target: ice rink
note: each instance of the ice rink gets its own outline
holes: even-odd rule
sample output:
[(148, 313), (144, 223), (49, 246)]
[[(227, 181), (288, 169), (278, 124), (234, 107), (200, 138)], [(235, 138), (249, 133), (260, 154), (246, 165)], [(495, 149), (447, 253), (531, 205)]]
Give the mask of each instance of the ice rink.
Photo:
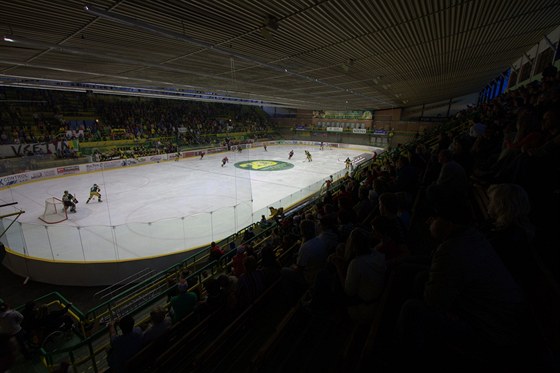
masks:
[[(262, 215), (269, 216), (268, 206), (287, 207), (317, 190), (330, 175), (342, 175), (345, 171), (344, 161), (347, 157), (354, 158), (369, 151), (351, 148), (337, 148), (321, 150), (317, 147), (298, 145), (273, 145), (265, 151), (263, 147), (206, 155), (202, 160), (198, 157), (140, 165), (135, 165), (77, 175), (59, 177), (8, 187), (0, 190), (1, 203), (18, 202), (16, 207), (24, 212), (2, 240), (13, 250), (32, 257), (64, 261), (97, 261), (137, 259), (193, 249), (224, 238), (259, 220)], [(45, 200), (50, 197), (61, 198), (64, 190), (71, 191), (79, 200), (76, 213), (68, 213), (68, 220), (57, 224), (44, 224), (39, 218), (44, 212)], [(253, 161), (279, 161), (288, 163), (285, 168), (271, 171), (258, 171), (234, 167), (237, 162), (250, 163)], [(100, 186), (103, 202), (92, 201), (86, 205), (90, 187), (95, 183)], [(310, 150), (313, 162), (307, 161), (303, 150)], [(220, 162), (225, 155), (230, 159), (223, 168)], [(288, 161), (288, 154), (293, 148), (295, 155)]]

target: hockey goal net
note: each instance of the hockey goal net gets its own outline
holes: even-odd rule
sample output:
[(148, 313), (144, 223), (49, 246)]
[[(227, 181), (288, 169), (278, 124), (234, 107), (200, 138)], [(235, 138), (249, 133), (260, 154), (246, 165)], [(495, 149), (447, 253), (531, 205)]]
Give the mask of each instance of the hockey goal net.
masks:
[(45, 200), (45, 207), (43, 215), (40, 216), (39, 219), (46, 223), (51, 224), (59, 223), (68, 219), (66, 211), (65, 212), (63, 201), (55, 197), (50, 197)]

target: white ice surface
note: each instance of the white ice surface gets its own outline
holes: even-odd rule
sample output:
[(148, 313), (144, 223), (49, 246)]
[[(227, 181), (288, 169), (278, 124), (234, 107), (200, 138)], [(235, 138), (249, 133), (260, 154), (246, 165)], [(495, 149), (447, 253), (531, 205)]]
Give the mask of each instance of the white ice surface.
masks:
[[(308, 186), (324, 181), (328, 176), (344, 169), (344, 159), (362, 154), (365, 150), (345, 149), (320, 150), (316, 147), (306, 147), (302, 145), (286, 146), (269, 146), (266, 153), (262, 147), (245, 150), (241, 153), (233, 152), (206, 155), (202, 160), (198, 157), (137, 166), (133, 166), (37, 181), (13, 186), (0, 190), (1, 203), (18, 202), (16, 207), (24, 211), (15, 225), (6, 232), (8, 247), (34, 257), (58, 260), (92, 261), (139, 258), (186, 250), (224, 238), (259, 219), (262, 213), (268, 217), (268, 206), (280, 207), (291, 195), (300, 196)], [(61, 198), (64, 190), (68, 190), (78, 198), (77, 213), (68, 214), (69, 219), (61, 223), (46, 226), (37, 218), (42, 215), (47, 197)], [(275, 160), (293, 163), (293, 168), (280, 171), (247, 171), (235, 167), (234, 163), (247, 160)], [(92, 201), (86, 205), (92, 183), (100, 185), (103, 202)], [(313, 162), (305, 160), (304, 149), (311, 151)], [(226, 154), (231, 162), (221, 168), (221, 160)], [(296, 154), (288, 161), (288, 153), (292, 148)]]

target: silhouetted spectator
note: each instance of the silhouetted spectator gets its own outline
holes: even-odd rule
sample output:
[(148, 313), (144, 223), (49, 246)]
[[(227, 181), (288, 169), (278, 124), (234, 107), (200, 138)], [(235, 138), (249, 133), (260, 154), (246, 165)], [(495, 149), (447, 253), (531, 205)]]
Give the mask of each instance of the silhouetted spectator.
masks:
[(224, 253), (220, 246), (215, 243), (217, 242), (211, 242), (211, 244), (209, 256), (209, 262), (212, 262), (218, 260), (222, 257)]
[(25, 339), (25, 333), (21, 325), (24, 318), (22, 314), (16, 310), (11, 308), (0, 298), (0, 336), (16, 340), (20, 349), (20, 352), (27, 358), (29, 357), (29, 353)]
[(265, 282), (263, 273), (258, 267), (256, 258), (252, 256), (247, 256), (244, 261), (245, 272), (240, 277), (238, 282), (237, 297), (240, 310), (242, 310), (249, 306), (265, 289)]
[(198, 301), (198, 296), (195, 292), (189, 291), (189, 286), (186, 280), (178, 284), (178, 295), (171, 298), (170, 303), (171, 308), (170, 313), (171, 313), (173, 322), (175, 323), (181, 320), (194, 311)]
[(235, 250), (237, 250), (236, 254), (232, 257), (232, 272), (234, 276), (239, 277), (244, 273), (245, 273), (244, 261), (247, 256), (246, 252), (245, 251), (245, 247), (242, 245)]
[[(111, 343), (111, 349), (109, 350), (107, 359), (112, 372), (119, 373), (127, 371), (125, 367), (128, 360), (137, 352), (141, 349), (143, 337), (141, 328), (134, 326), (135, 322), (133, 317), (130, 315), (126, 315), (120, 320), (111, 322), (109, 325), (109, 331)], [(116, 323), (121, 330), (122, 334), (119, 335), (116, 330)]]
[[(487, 356), (498, 349), (516, 345), (520, 340), (525, 312), (525, 305), (522, 291), (490, 244), (478, 230), (473, 227), (463, 224), (468, 213), (464, 200), (451, 203), (445, 199), (439, 199), (435, 205), (436, 211), (430, 220), (430, 232), (434, 239), (441, 243), (434, 251), (423, 293), (406, 301), (401, 309), (398, 323), (399, 351), (408, 357), (401, 362), (410, 366), (431, 366), (442, 362), (442, 358), (451, 347), (464, 352)], [(421, 281), (422, 276), (416, 278)]]
[(172, 325), (172, 321), (170, 317), (168, 317), (165, 311), (162, 307), (156, 307), (150, 311), (150, 324), (143, 333), (143, 344), (146, 344), (152, 341), (157, 339), (166, 333), (170, 329)]

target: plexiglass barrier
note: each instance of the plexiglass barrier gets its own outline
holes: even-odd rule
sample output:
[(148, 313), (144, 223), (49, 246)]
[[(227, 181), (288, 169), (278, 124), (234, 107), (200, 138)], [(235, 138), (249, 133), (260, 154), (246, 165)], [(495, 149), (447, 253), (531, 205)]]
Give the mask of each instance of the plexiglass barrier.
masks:
[[(251, 201), (246, 201), (230, 207), (225, 207), (211, 212), (176, 218), (167, 219), (146, 223), (133, 223), (111, 226), (88, 226), (80, 227), (52, 224), (39, 224), (13, 221), (13, 216), (1, 219), (1, 227), (5, 234), (1, 239), (5, 246), (22, 255), (37, 258), (58, 261), (73, 261), (82, 262), (127, 260), (151, 257), (184, 251), (207, 245), (212, 241), (218, 241), (234, 234), (252, 224), (260, 221), (262, 215), (270, 219), (270, 213), (268, 206), (253, 212)], [(286, 209), (322, 190), (325, 181), (320, 181), (306, 187), (269, 205)], [(341, 171), (333, 176), (335, 180), (344, 176), (345, 172)]]
[(5, 246), (18, 253), (26, 256), (57, 261), (109, 261), (144, 258), (178, 252), (206, 245), (212, 241), (217, 241), (232, 235), (253, 223), (253, 215), (251, 203), (246, 201), (235, 206), (226, 207), (207, 213), (202, 213), (190, 216), (163, 220), (147, 223), (134, 223), (112, 226), (95, 226), (79, 227), (64, 225), (45, 225), (21, 222), (8, 218), (2, 218), (0, 228), (4, 230), (12, 224), (1, 239)]

